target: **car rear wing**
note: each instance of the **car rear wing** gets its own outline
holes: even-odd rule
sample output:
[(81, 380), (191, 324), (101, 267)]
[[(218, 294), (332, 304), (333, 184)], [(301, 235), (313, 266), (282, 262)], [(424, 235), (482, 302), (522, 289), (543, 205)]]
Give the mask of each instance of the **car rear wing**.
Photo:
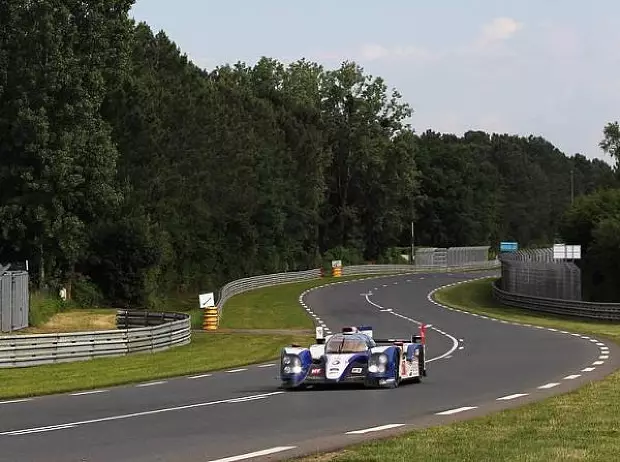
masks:
[(388, 339), (372, 339), (378, 344), (382, 344), (405, 343), (417, 343), (426, 344), (426, 329), (432, 325), (420, 324), (420, 331), (419, 335), (413, 335), (407, 339), (392, 338)]

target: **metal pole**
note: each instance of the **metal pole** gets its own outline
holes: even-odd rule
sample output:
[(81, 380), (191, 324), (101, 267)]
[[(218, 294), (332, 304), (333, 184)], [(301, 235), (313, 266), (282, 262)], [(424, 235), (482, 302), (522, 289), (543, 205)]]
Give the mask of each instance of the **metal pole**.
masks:
[(412, 219), (411, 224), (411, 263), (412, 265), (415, 264), (414, 260), (415, 256), (414, 251), (414, 222)]
[(570, 172), (571, 190), (571, 206), (574, 202), (574, 171), (572, 168)]

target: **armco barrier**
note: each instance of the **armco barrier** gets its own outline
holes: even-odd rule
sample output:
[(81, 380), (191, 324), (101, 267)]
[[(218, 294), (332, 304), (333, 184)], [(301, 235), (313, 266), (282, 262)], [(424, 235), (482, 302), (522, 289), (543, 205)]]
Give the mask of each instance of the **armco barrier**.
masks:
[(379, 274), (402, 273), (437, 272), (454, 272), (459, 271), (493, 269), (501, 267), (499, 260), (489, 260), (489, 261), (464, 264), (455, 266), (419, 265), (401, 265), (395, 264), (373, 265), (355, 265), (343, 267), (342, 276), (351, 276)]
[(296, 282), (301, 282), (307, 280), (317, 279), (321, 277), (321, 269), (313, 269), (305, 271), (279, 273), (249, 277), (232, 281), (223, 286), (215, 303), (221, 316), (221, 310), (226, 301), (233, 296), (250, 290), (287, 283)]
[(119, 310), (117, 314), (118, 330), (32, 335), (13, 335), (0, 337), (0, 367), (23, 367), (93, 359), (97, 357), (121, 356), (132, 353), (161, 351), (176, 346), (188, 344), (191, 339), (191, 322), (189, 314), (181, 313), (165, 313)]
[[(305, 271), (281, 273), (245, 278), (233, 281), (225, 285), (221, 290), (215, 304), (218, 308), (218, 312), (221, 318), (223, 305), (233, 296), (241, 293), (260, 288), (288, 283), (299, 282), (321, 278), (321, 269), (314, 269)], [(487, 260), (454, 266), (432, 265), (427, 266), (386, 264), (374, 265), (362, 265), (342, 266), (342, 276), (349, 276), (398, 273), (433, 272), (446, 272), (464, 270), (479, 270), (499, 268), (501, 263), (497, 260)]]
[(494, 298), (503, 304), (533, 311), (580, 318), (613, 321), (620, 321), (620, 304), (608, 303), (589, 302), (573, 300), (565, 300), (550, 298), (530, 296), (530, 295), (510, 293), (503, 290), (498, 286), (499, 280), (493, 282), (492, 286), (492, 290)]

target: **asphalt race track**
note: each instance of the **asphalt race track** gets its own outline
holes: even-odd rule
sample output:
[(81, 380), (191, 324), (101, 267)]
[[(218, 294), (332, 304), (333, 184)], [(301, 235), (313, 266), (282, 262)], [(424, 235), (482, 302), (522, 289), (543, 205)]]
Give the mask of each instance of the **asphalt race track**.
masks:
[(433, 324), (427, 332), (428, 376), (419, 384), (403, 384), (396, 390), (343, 389), (284, 392), (278, 388), (276, 363), (271, 363), (189, 377), (86, 392), (0, 402), (0, 461), (91, 462), (129, 461), (230, 462), (241, 460), (279, 460), (318, 450), (330, 450), (373, 437), (389, 435), (427, 425), (441, 424), (525, 403), (568, 390), (612, 372), (619, 366), (619, 349), (606, 341), (546, 329), (515, 325), (447, 309), (431, 302), (427, 294), (441, 286), (479, 277), (485, 273), (435, 274), (384, 277), (336, 284), (313, 290), (303, 296), (303, 303), (310, 314), (334, 332), (344, 325), (372, 324), (376, 337), (395, 337), (418, 332), (417, 322)]

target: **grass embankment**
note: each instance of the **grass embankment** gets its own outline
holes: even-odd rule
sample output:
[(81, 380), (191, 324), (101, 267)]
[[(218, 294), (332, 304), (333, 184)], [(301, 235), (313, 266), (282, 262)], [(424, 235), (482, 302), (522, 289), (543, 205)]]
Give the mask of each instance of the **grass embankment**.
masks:
[[(578, 390), (515, 409), (508, 410), (484, 417), (440, 427), (424, 429), (402, 436), (355, 446), (342, 452), (298, 459), (305, 461), (395, 461), (423, 460), (442, 461), (559, 461), (597, 461), (606, 462), (620, 460), (620, 372), (616, 372), (604, 380), (586, 385)], [(551, 327), (604, 337), (620, 342), (620, 324), (586, 322), (534, 315), (522, 310), (505, 307), (493, 300), (490, 284), (491, 278), (451, 287), (435, 293), (437, 301), (455, 308), (508, 320)]]
[(287, 329), (292, 330), (313, 329), (314, 324), (312, 319), (305, 310), (301, 309), (299, 302), (299, 295), (309, 289), (334, 282), (355, 280), (369, 276), (349, 276), (337, 278), (328, 277), (296, 283), (292, 283), (255, 290), (238, 295), (232, 298), (224, 305), (220, 327), (224, 329)]

